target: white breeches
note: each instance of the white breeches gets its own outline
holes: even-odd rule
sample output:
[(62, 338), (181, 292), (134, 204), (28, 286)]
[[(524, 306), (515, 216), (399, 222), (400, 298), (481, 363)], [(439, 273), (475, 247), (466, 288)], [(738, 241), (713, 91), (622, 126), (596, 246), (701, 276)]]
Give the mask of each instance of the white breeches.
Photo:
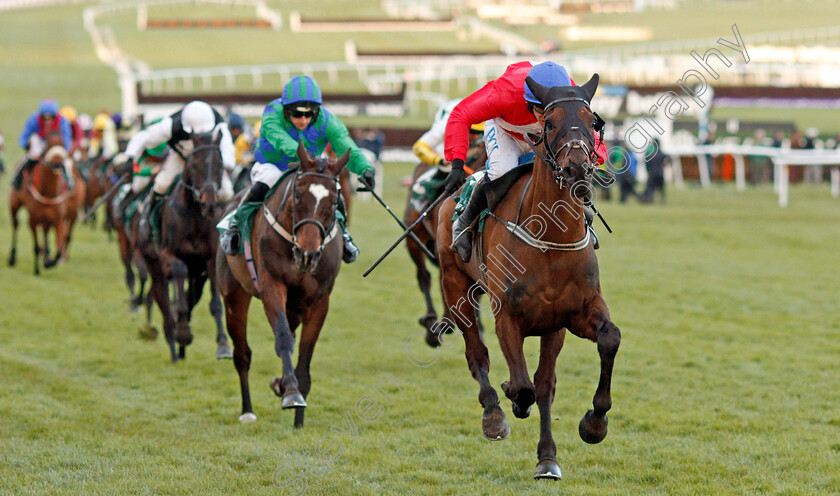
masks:
[(518, 158), (531, 150), (527, 143), (516, 138), (498, 125), (495, 119), (486, 121), (485, 126), (484, 140), (488, 158), (488, 162), (486, 175), (488, 180), (492, 181), (500, 177), (514, 168), (518, 166)]
[(261, 163), (257, 162), (253, 166), (250, 172), (252, 183), (260, 182), (266, 184), (270, 188), (274, 186), (281, 177), (283, 173), (279, 168), (272, 164), (268, 163)]

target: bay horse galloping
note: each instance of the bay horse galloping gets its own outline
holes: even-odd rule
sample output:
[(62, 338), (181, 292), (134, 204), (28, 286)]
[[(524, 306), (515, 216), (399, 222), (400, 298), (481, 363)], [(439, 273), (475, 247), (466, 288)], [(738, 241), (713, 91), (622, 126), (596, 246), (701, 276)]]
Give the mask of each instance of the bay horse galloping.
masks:
[[(193, 339), (190, 323), (193, 308), (199, 302), (206, 280), (211, 282), (211, 295), (210, 310), (216, 323), (217, 358), (230, 358), (231, 352), (222, 322), (222, 303), (216, 286), (215, 257), (218, 241), (215, 225), (218, 220), (219, 206), (218, 193), (221, 186), (223, 167), (220, 146), (221, 132), (192, 135), (193, 149), (186, 158), (183, 172), (179, 181), (161, 209), (160, 243), (158, 248), (151, 240), (150, 229), (139, 229), (136, 243), (152, 278), (152, 294), (162, 313), (164, 331), (173, 362), (185, 358), (186, 347)], [(170, 301), (169, 290), (170, 279), (175, 286), (174, 301)], [(177, 354), (175, 348), (176, 339), (179, 346)]]
[[(531, 405), (536, 402), (540, 415), (540, 438), (537, 449), (538, 461), (535, 478), (561, 478), (561, 472), (556, 460), (556, 448), (551, 431), (551, 408), (555, 391), (555, 366), (567, 329), (577, 336), (596, 342), (601, 362), (600, 380), (593, 399), (594, 408), (584, 415), (579, 426), (579, 435), (587, 443), (599, 443), (607, 434), (607, 412), (611, 407), (610, 385), (614, 359), (620, 343), (620, 331), (610, 320), (609, 312), (601, 293), (598, 265), (590, 233), (585, 225), (582, 193), (590, 187), (593, 171), (594, 129), (600, 119), (590, 110), (589, 103), (597, 87), (597, 73), (582, 87), (544, 87), (527, 82), (544, 106), (545, 125), (541, 138), (534, 146), (537, 157), (532, 171), (525, 171), (503, 198), (494, 197), (491, 182), (485, 191), (491, 211), (482, 233), (476, 235), (471, 262), (465, 264), (451, 248), (454, 202), (449, 198), (441, 209), (437, 243), (445, 302), (458, 317), (456, 321), (464, 336), (469, 369), (480, 385), (479, 401), (483, 407), (482, 428), (484, 436), (492, 440), (507, 438), (510, 432), (495, 389), (490, 385), (488, 350), (479, 336), (474, 314), (468, 308), (478, 292), (486, 292), (496, 318), (496, 333), (510, 372), (510, 380), (502, 383), (502, 390), (512, 402), (514, 415), (522, 419), (529, 415)], [(523, 350), (523, 341), (526, 336), (540, 336), (540, 357), (533, 381), (529, 377)]]
[[(45, 268), (52, 268), (65, 258), (67, 246), (79, 204), (79, 198), (84, 196), (84, 183), (77, 173), (73, 190), (70, 190), (64, 176), (64, 161), (69, 160), (67, 152), (63, 147), (60, 133), (54, 132), (47, 135), (47, 150), (42, 159), (38, 161), (24, 177), (20, 190), (10, 192), (10, 212), (12, 219), (12, 243), (8, 263), (11, 267), (16, 264), (16, 252), (18, 221), (17, 212), (24, 205), (29, 213), (29, 225), (32, 233), (35, 257), (34, 264), (35, 275), (41, 274), (39, 258), (43, 252), (43, 264)], [(56, 253), (54, 258), (50, 258), (48, 235), (50, 231), (55, 231), (56, 245)], [(38, 234), (39, 227), (42, 234), (44, 244), (42, 250)]]
[[(242, 413), (239, 418), (242, 423), (255, 420), (250, 398), (248, 375), (252, 353), (247, 342), (247, 314), (252, 296), (260, 298), (275, 337), (275, 352), (282, 361), (282, 377), (273, 379), (270, 384), (275, 394), (282, 397), (281, 409), (296, 408), (294, 426), (303, 427), (306, 400), (311, 384), (309, 369), (313, 351), (328, 312), (330, 295), (340, 268), (343, 250), (340, 228), (336, 219), (338, 200), (338, 176), (349, 160), (349, 150), (336, 161), (323, 158), (312, 159), (301, 143), (298, 149), (299, 167), (283, 176), (275, 189), (256, 214), (250, 239), (243, 240), (245, 255), (229, 256), (218, 250), (217, 257), (219, 288), (224, 298), (227, 328), (234, 345), (234, 364), (239, 375), (242, 395)], [(302, 324), (302, 328), (297, 368), (292, 367), (296, 328)], [(254, 261), (252, 266), (246, 265), (246, 256)], [(238, 203), (232, 202), (227, 210), (232, 210)]]

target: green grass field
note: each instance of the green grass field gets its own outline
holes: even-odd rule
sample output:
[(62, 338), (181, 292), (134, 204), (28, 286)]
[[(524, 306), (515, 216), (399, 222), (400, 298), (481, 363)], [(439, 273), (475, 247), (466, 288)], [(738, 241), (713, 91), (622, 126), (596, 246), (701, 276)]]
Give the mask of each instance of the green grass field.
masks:
[[(587, 445), (577, 437), (577, 420), (590, 407), (599, 371), (595, 346), (569, 335), (559, 361), (553, 428), (564, 479), (557, 483), (532, 480), (538, 434), (537, 412), (526, 420), (515, 419), (504, 400), (513, 434), (503, 442), (488, 442), (481, 436), (477, 385), (468, 372), (460, 340), (428, 368), (416, 367), (404, 354), (404, 341), (415, 329), (423, 306), (407, 254), (400, 248), (366, 279), (360, 275), (400, 232), (378, 205), (356, 202), (352, 231), (363, 250), (359, 262), (342, 267), (327, 322), (315, 353), (306, 429), (294, 431), (291, 413), (282, 411), (267, 382), (280, 370), (271, 332), (257, 300), (250, 312), (251, 384), (257, 422), (241, 426), (239, 384), (231, 361), (216, 361), (207, 294), (194, 314), (195, 340), (184, 363), (170, 364), (163, 340), (145, 341), (137, 335), (143, 319), (129, 312), (116, 247), (102, 231), (77, 228), (70, 261), (36, 278), (32, 273), (31, 239), (25, 226), (20, 233), (19, 266), (0, 268), (0, 343), (0, 494), (294, 494), (271, 484), (304, 472), (310, 495), (569, 494), (581, 495), (704, 494), (830, 495), (840, 493), (840, 380), (836, 370), (840, 346), (836, 269), (840, 260), (836, 247), (840, 206), (825, 187), (793, 187), (790, 207), (780, 209), (769, 186), (738, 194), (729, 186), (709, 189), (670, 190), (667, 206), (600, 204), (616, 234), (600, 231), (602, 248), (598, 251), (604, 294), (624, 337), (615, 367), (610, 432), (603, 444)], [(384, 374), (392, 374), (406, 389), (385, 388), (393, 401), (378, 420), (366, 424), (354, 415), (358, 439), (339, 438), (343, 452), (323, 476), (310, 454), (332, 427), (348, 428), (345, 416)], [(386, 201), (400, 210), (406, 193), (396, 182), (411, 169), (405, 165), (387, 164)], [(488, 333), (492, 382), (497, 386), (508, 374), (495, 337)], [(5, 199), (0, 210), (0, 255), (8, 255), (10, 225)], [(527, 340), (527, 355), (532, 372), (538, 355), (536, 341)], [(431, 358), (431, 351), (417, 343), (416, 358)], [(8, 185), (3, 178), (0, 198), (7, 199)]]

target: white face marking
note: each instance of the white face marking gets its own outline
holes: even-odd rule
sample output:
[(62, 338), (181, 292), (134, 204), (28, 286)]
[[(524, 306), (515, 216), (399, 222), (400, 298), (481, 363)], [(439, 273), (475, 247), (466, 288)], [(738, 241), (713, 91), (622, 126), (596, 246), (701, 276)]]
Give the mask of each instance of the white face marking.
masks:
[(311, 184), (309, 187), (309, 192), (314, 196), (316, 200), (316, 204), (313, 210), (317, 212), (318, 206), (321, 200), (329, 196), (329, 190), (324, 186), (320, 184)]

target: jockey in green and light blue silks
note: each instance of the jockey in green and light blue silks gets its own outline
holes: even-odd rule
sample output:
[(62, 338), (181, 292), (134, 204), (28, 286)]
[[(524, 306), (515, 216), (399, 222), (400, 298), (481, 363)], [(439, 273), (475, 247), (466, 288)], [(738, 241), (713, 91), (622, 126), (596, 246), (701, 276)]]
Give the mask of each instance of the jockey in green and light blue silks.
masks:
[[(350, 137), (346, 127), (340, 120), (323, 107), (321, 91), (314, 79), (308, 76), (295, 76), (285, 85), (281, 97), (268, 104), (263, 113), (259, 139), (255, 148), (255, 163), (251, 170), (252, 188), (241, 202), (262, 202), (268, 192), (278, 181), (290, 164), (297, 161), (297, 151), (300, 141), (311, 155), (319, 156), (329, 144), (338, 157), (350, 149), (350, 158), (347, 168), (350, 172), (357, 174), (366, 188), (373, 189), (375, 171)], [(238, 215), (233, 215), (234, 220), (220, 238), (222, 249), (232, 256), (239, 252), (239, 231), (237, 225)], [(339, 221), (344, 232), (344, 261), (348, 263), (354, 261), (359, 249), (353, 244), (342, 220), (344, 216), (344, 204), (339, 201)]]

